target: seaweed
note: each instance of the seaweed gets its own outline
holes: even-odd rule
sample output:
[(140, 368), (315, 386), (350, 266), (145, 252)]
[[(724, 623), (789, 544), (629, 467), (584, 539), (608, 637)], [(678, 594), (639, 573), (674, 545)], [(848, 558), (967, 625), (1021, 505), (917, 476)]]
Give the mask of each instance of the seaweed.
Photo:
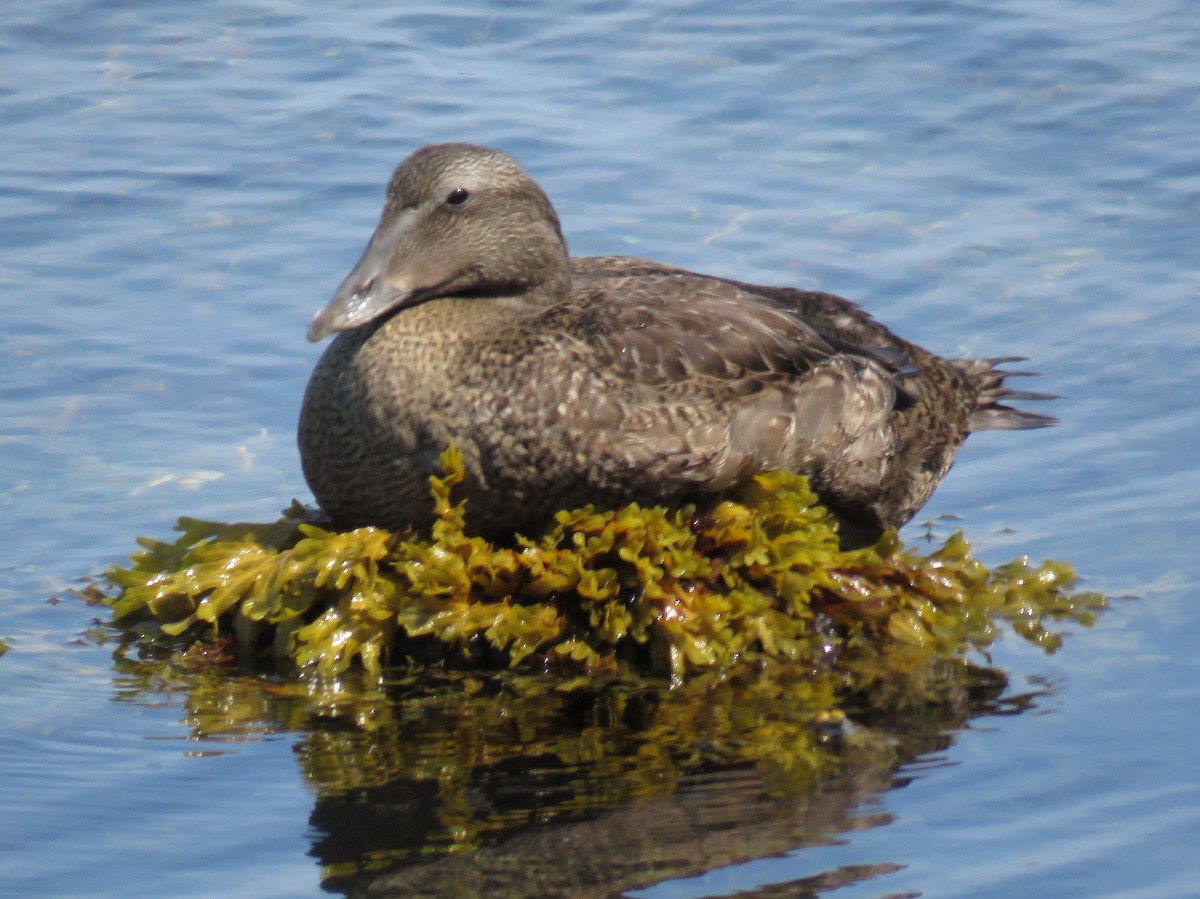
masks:
[(233, 656), (243, 661), (262, 655), (332, 678), (356, 664), (377, 678), (387, 665), (436, 663), (451, 668), (557, 672), (563, 676), (632, 672), (666, 677), (675, 685), (704, 672), (725, 672), (777, 662), (811, 674), (837, 670), (855, 692), (941, 659), (987, 650), (1002, 623), (1050, 652), (1062, 641), (1047, 623), (1067, 618), (1086, 623), (1105, 602), (1099, 594), (1071, 592), (1076, 575), (1068, 564), (1018, 559), (992, 569), (973, 558), (961, 532), (927, 555), (904, 547), (893, 531), (866, 549), (841, 549), (836, 520), (821, 505), (803, 477), (782, 472), (764, 474), (710, 506), (562, 510), (543, 535), (501, 546), (466, 531), (465, 502), (453, 502), (453, 489), (464, 479), (462, 456), (451, 446), (441, 457), (442, 473), (430, 479), (437, 515), (429, 536), (365, 527), (340, 533), (317, 526), (298, 503), (273, 524), (225, 524), (182, 517), (174, 543), (143, 538), (130, 566), (110, 569), (113, 620), (142, 628), (148, 640), (206, 644), (233, 637)]
[[(749, 771), (766, 796), (841, 796), (830, 808), (850, 808), (872, 790), (884, 789), (901, 762), (940, 745), (972, 716), (1032, 704), (1033, 696), (1008, 697), (1006, 674), (986, 665), (988, 649), (1006, 627), (1050, 653), (1060, 646), (1055, 622), (1089, 623), (1106, 601), (1097, 593), (1075, 592), (1071, 566), (1022, 558), (991, 568), (973, 557), (961, 532), (927, 553), (904, 547), (893, 531), (866, 549), (842, 549), (835, 520), (800, 476), (770, 472), (707, 506), (561, 510), (544, 532), (499, 545), (468, 533), (465, 505), (452, 497), (463, 476), (462, 457), (450, 447), (430, 485), (438, 513), (430, 533), (326, 529), (297, 502), (272, 524), (228, 524), (182, 518), (173, 543), (143, 538), (130, 564), (109, 571), (111, 619), (96, 630), (105, 642), (115, 635), (118, 701), (160, 703), (162, 695), (184, 697), (186, 724), (205, 739), (252, 739), (280, 729), (298, 733), (297, 762), (317, 796), (313, 819), (330, 837), (314, 846), (328, 886), (367, 882), (391, 867), (397, 895), (415, 895), (431, 857), (470, 858), (510, 873), (504, 841), (536, 822), (586, 840), (596, 811), (622, 809), (633, 827), (649, 827), (642, 816), (714, 771)], [(659, 873), (703, 870), (713, 861), (708, 842), (700, 860), (683, 838), (658, 857), (652, 840), (638, 853), (619, 846), (601, 869), (632, 885), (642, 881), (646, 863)], [(760, 846), (760, 807), (751, 803), (720, 858), (744, 858), (741, 837)], [(516, 857), (537, 868), (536, 842), (516, 840)], [(411, 829), (395, 825), (397, 807), (423, 809)], [(553, 864), (564, 879), (595, 877), (587, 854), (581, 871)], [(804, 835), (781, 824), (779, 852)]]

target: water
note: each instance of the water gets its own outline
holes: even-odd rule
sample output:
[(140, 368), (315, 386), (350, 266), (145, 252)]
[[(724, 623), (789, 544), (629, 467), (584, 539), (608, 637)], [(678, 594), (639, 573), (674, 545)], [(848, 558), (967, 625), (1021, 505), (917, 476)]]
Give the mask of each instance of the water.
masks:
[(838, 896), (1195, 896), (1199, 826), (1197, 622), (1189, 607), (1198, 579), (1200, 264), (1200, 26), (1183, 0), (1134, 4), (909, 2), (586, 5), (524, 4), (108, 3), (46, 1), (7, 11), (0, 37), (0, 112), (6, 152), (0, 175), (0, 384), (0, 636), (12, 649), (0, 662), (0, 893), (7, 895), (312, 895), (320, 892), (315, 851), (326, 840), (293, 754), (301, 737), (285, 723), (200, 741), (180, 698), (126, 702), (108, 650), (78, 639), (94, 615), (86, 606), (46, 599), (128, 553), (135, 534), (165, 535), (179, 514), (228, 519), (269, 518), (293, 496), (307, 497), (292, 441), (300, 395), (319, 349), (304, 342), (306, 324), (362, 250), (392, 166), (419, 144), (459, 138), (513, 152), (554, 199), (575, 254), (629, 252), (719, 274), (830, 290), (857, 299), (902, 333), (946, 355), (1020, 353), (1033, 357), (1064, 424), (1048, 432), (976, 435), (921, 518), (953, 513), (989, 561), (1021, 553), (1072, 560), (1093, 588), (1134, 595), (1051, 658), (1007, 640), (994, 655), (1020, 689), (1043, 692), (1032, 713), (978, 719), (947, 746), (900, 772), (903, 783), (842, 821), (839, 841), (738, 860), (636, 892), (651, 899), (731, 894), (866, 865), (892, 870), (839, 889)]

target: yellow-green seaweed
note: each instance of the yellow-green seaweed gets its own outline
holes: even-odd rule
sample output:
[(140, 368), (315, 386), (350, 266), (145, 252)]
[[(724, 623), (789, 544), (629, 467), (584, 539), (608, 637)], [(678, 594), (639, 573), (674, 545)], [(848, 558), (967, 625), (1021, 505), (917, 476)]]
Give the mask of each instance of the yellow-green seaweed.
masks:
[(113, 567), (107, 576), (120, 590), (110, 601), (117, 621), (154, 620), (164, 637), (234, 635), (242, 659), (263, 650), (325, 676), (337, 676), (357, 661), (374, 676), (387, 664), (435, 661), (444, 665), (591, 674), (629, 669), (666, 675), (676, 684), (696, 674), (776, 661), (804, 671), (841, 670), (854, 689), (992, 643), (998, 620), (1049, 651), (1060, 643), (1044, 622), (1067, 617), (1086, 621), (1104, 602), (1097, 594), (1071, 593), (1075, 573), (1065, 564), (1019, 559), (992, 570), (972, 557), (961, 533), (925, 556), (902, 546), (893, 531), (865, 549), (840, 549), (836, 524), (800, 475), (766, 473), (708, 509), (626, 506), (613, 512), (587, 508), (560, 512), (546, 534), (502, 547), (466, 533), (465, 504), (452, 502), (452, 490), (463, 478), (462, 457), (451, 447), (442, 456), (443, 475), (430, 478), (437, 514), (430, 537), (366, 527), (338, 534), (308, 523), (298, 503), (274, 524), (225, 524), (182, 518), (174, 544), (143, 538), (130, 567)]
[[(351, 840), (334, 838), (318, 849), (328, 887), (393, 866), (489, 851), (536, 820), (544, 831), (603, 811), (634, 816), (718, 771), (743, 773), (738, 797), (798, 797), (816, 792), (821, 806), (855, 805), (865, 791), (885, 790), (895, 765), (944, 744), (942, 735), (980, 714), (1019, 707), (1023, 697), (1000, 698), (1007, 684), (1002, 673), (942, 659), (853, 699), (852, 718), (833, 710), (845, 685), (835, 670), (813, 675), (783, 663), (699, 673), (673, 688), (662, 678), (601, 675), (563, 679), (543, 673), (387, 670), (381, 682), (357, 668), (335, 678), (247, 675), (205, 662), (145, 657), (149, 647), (126, 636), (115, 654), (117, 701), (162, 706), (164, 698), (181, 698), (184, 725), (202, 741), (254, 740), (282, 729), (297, 735), (296, 757), (302, 776), (315, 792), (314, 824), (333, 831), (371, 811), (386, 817), (397, 803), (420, 798), (423, 824), (418, 833), (382, 824), (368, 853)], [(797, 845), (808, 817), (783, 814), (779, 831), (767, 826), (756, 798), (747, 823), (770, 831), (778, 852)], [(694, 874), (699, 862), (682, 833), (653, 866), (659, 876)], [(703, 865), (744, 860), (747, 839), (722, 829), (723, 851), (706, 841)], [(398, 888), (387, 895), (455, 895), (453, 878), (431, 892)], [(518, 840), (519, 866), (508, 860), (502, 870), (525, 869), (524, 852), (541, 841)], [(602, 829), (595, 837), (593, 862), (607, 851)], [(491, 881), (475, 895), (506, 895)], [(923, 703), (914, 708), (907, 690), (916, 683)], [(611, 858), (597, 870), (616, 871), (620, 859)], [(748, 843), (762, 852), (764, 832)]]
[[(184, 518), (174, 543), (144, 539), (130, 566), (110, 570), (112, 622), (96, 629), (97, 640), (116, 639), (117, 699), (159, 703), (164, 694), (183, 696), (187, 726), (204, 739), (249, 739), (281, 728), (301, 734), (296, 758), (317, 795), (314, 819), (336, 830), (339, 810), (357, 821), (363, 796), (377, 789), (390, 809), (393, 795), (422, 797), (426, 829), (348, 856), (337, 839), (319, 851), (327, 880), (335, 885), (400, 865), (389, 877), (419, 878), (430, 858), (480, 858), (535, 819), (545, 826), (582, 820), (597, 810), (653, 808), (702, 771), (750, 770), (771, 796), (845, 792), (848, 808), (866, 783), (883, 789), (895, 764), (940, 744), (942, 734), (1002, 701), (1006, 677), (971, 660), (990, 646), (1003, 624), (1050, 652), (1060, 645), (1050, 621), (1088, 622), (1105, 603), (1097, 593), (1073, 593), (1074, 573), (1066, 564), (1019, 559), (992, 569), (974, 558), (960, 533), (927, 554), (903, 547), (893, 532), (867, 549), (842, 550), (834, 520), (798, 475), (768, 473), (709, 507), (561, 511), (545, 534), (496, 546), (464, 530), (465, 508), (450, 495), (463, 476), (461, 457), (451, 448), (431, 486), (438, 518), (428, 535), (365, 528), (338, 534), (317, 526), (297, 503), (275, 524), (223, 524)], [(683, 876), (707, 865), (682, 845), (667, 846), (653, 870)], [(739, 840), (730, 839), (727, 861), (742, 859)], [(512, 793), (514, 770), (531, 795)], [(780, 852), (800, 838), (784, 828)], [(405, 879), (394, 894), (414, 894)]]

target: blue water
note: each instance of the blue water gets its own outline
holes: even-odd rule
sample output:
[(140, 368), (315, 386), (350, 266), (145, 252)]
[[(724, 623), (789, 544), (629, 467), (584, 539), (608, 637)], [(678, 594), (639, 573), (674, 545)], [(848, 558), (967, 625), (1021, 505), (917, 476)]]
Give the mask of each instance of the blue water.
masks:
[(650, 899), (733, 894), (849, 866), (891, 864), (899, 870), (837, 890), (837, 896), (1179, 896), (1200, 894), (1200, 677), (1194, 596), (1200, 573), (1200, 23), (1185, 0), (940, 2), (469, 4), (41, 2), (8, 8), (0, 32), (0, 311), (0, 636), (11, 648), (0, 660), (0, 895), (317, 895), (312, 795), (294, 761), (296, 734), (281, 726), (218, 741), (199, 739), (180, 701), (122, 702), (108, 649), (79, 639), (96, 613), (76, 602), (46, 600), (130, 552), (135, 534), (166, 535), (178, 514), (233, 520), (271, 517), (294, 496), (308, 498), (293, 442), (299, 399), (319, 349), (305, 342), (306, 324), (356, 259), (375, 222), (386, 178), (397, 161), (422, 143), (465, 138), (514, 153), (554, 199), (575, 254), (627, 252), (717, 274), (829, 290), (858, 300), (903, 334), (947, 355), (1030, 355), (1063, 423), (1049, 432), (977, 434), (921, 519), (953, 514), (988, 561), (1025, 553), (1073, 561), (1093, 589), (1132, 595), (1051, 658), (1009, 639), (993, 655), (1020, 689), (1049, 690), (1032, 713), (977, 720), (942, 752), (913, 764), (863, 817), (883, 824), (847, 832), (836, 841), (645, 888)]

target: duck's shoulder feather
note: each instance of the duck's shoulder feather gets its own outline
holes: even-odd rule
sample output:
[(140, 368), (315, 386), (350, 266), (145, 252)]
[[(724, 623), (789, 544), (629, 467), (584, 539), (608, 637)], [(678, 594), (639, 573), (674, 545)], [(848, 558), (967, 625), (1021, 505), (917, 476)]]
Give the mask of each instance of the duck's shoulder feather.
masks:
[(621, 274), (601, 273), (577, 277), (569, 301), (546, 313), (549, 320), (538, 325), (560, 328), (563, 334), (578, 342), (597, 369), (640, 385), (667, 385), (692, 380), (726, 382), (754, 376), (769, 377), (802, 375), (837, 354), (838, 350), (804, 320), (778, 304), (724, 281), (687, 273), (649, 272)]

